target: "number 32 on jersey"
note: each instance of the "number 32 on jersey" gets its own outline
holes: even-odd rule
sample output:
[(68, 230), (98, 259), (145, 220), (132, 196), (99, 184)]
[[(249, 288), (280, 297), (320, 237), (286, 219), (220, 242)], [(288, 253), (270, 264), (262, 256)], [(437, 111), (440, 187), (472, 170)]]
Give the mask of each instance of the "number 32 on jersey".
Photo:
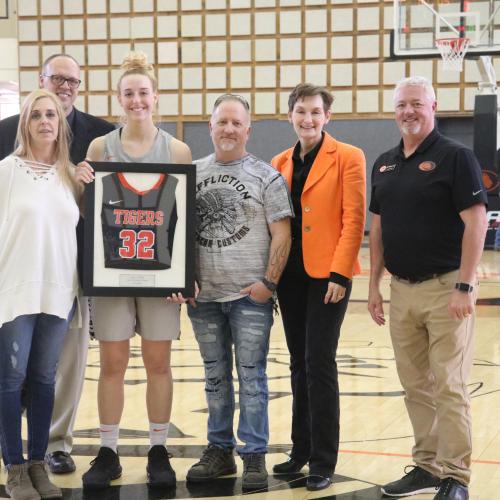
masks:
[(132, 259), (151, 260), (155, 258), (154, 253), (155, 235), (153, 231), (144, 229), (137, 231), (130, 229), (124, 229), (120, 231), (119, 235), (122, 245), (119, 249), (119, 257), (126, 259)]

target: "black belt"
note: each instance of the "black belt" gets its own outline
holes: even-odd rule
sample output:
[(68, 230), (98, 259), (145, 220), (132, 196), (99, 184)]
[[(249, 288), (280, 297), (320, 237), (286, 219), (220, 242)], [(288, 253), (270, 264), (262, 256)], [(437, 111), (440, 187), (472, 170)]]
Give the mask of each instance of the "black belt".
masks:
[(392, 276), (398, 281), (409, 284), (418, 284), (429, 280), (434, 279), (446, 273), (433, 273), (435, 274), (431, 274), (420, 277), (414, 278), (402, 277), (395, 275)]

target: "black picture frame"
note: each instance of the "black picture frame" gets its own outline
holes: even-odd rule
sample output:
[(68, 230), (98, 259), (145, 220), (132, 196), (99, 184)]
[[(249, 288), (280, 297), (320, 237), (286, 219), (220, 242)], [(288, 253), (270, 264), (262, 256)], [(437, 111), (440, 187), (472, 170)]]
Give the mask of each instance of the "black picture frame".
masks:
[[(194, 297), (195, 265), (195, 202), (196, 166), (191, 164), (98, 162), (89, 162), (94, 170), (95, 180), (86, 185), (84, 196), (84, 223), (83, 289), (86, 296), (166, 297), (179, 292), (185, 297)], [(175, 203), (170, 214), (164, 217), (162, 204), (154, 207), (159, 209), (141, 210), (143, 198), (152, 188), (141, 192), (125, 180), (126, 173), (141, 174), (137, 179), (147, 181), (147, 176), (158, 178), (158, 174), (165, 174), (159, 182), (169, 184), (168, 190), (175, 193)], [(140, 227), (152, 227), (167, 219), (172, 220), (174, 209), (176, 216), (173, 235), (167, 236), (170, 252), (163, 250), (165, 258), (160, 258), (159, 244), (141, 245), (144, 241), (137, 237), (132, 245), (128, 239), (122, 239), (122, 226), (130, 233), (142, 234)], [(104, 182), (108, 190), (119, 183), (123, 199), (105, 201)], [(146, 247), (148, 255), (155, 255), (154, 259), (148, 261), (136, 256), (141, 246), (143, 255)], [(117, 248), (120, 258), (115, 251), (115, 240), (108, 235), (119, 235), (123, 246)], [(157, 232), (145, 229), (144, 233), (153, 234), (151, 241), (155, 242), (164, 226), (160, 226)], [(110, 215), (123, 224), (112, 228), (107, 222)], [(129, 208), (125, 198), (133, 200), (134, 195), (140, 195), (137, 208), (131, 200)], [(133, 257), (124, 259), (121, 255), (129, 250), (134, 253)], [(169, 193), (163, 190), (165, 201)], [(161, 219), (153, 219), (159, 212)], [(118, 208), (110, 207), (109, 201)], [(154, 266), (146, 269), (145, 265)]]

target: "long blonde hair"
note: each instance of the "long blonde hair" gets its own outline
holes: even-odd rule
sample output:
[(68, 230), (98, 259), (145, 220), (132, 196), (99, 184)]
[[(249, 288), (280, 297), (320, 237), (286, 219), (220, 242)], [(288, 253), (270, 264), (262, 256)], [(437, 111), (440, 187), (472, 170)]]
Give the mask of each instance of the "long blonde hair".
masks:
[(19, 121), (16, 138), (16, 147), (14, 154), (20, 157), (30, 160), (35, 159), (32, 149), (32, 137), (29, 131), (29, 124), (33, 108), (38, 100), (45, 98), (49, 98), (53, 103), (59, 120), (57, 138), (55, 149), (55, 158), (59, 173), (62, 180), (71, 190), (76, 196), (79, 191), (78, 187), (73, 175), (74, 166), (70, 160), (69, 153), (69, 146), (71, 138), (71, 132), (67, 120), (60, 102), (56, 95), (45, 89), (37, 89), (30, 93), (25, 99), (21, 108)]

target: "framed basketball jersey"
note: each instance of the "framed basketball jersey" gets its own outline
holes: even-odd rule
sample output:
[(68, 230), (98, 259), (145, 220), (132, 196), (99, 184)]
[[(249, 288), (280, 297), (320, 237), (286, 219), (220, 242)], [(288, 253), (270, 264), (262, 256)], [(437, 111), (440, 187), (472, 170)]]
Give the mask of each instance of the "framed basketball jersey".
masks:
[(123, 172), (117, 172), (102, 177), (103, 190), (101, 218), (105, 267), (123, 269), (170, 269), (177, 218), (177, 209), (175, 192), (178, 181), (176, 177), (162, 173), (156, 184), (148, 190), (140, 191), (128, 182)]
[(86, 186), (84, 197), (85, 238), (84, 243), (84, 293), (89, 296), (165, 296), (179, 292), (186, 296), (194, 295), (195, 202), (196, 167), (192, 165), (107, 162), (91, 162), (95, 175), (95, 180)]

